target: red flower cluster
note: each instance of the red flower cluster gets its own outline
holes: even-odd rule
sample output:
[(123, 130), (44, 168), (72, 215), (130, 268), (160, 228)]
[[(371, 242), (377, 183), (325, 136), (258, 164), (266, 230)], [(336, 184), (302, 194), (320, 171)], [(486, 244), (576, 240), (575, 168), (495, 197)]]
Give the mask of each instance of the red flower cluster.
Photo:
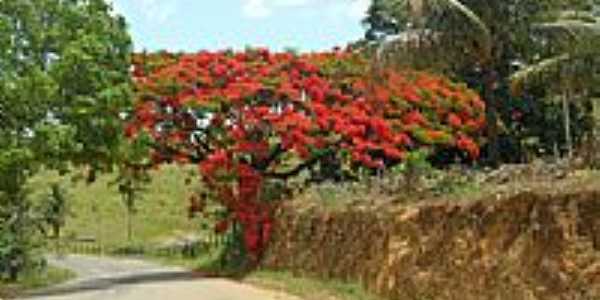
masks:
[(408, 152), (424, 147), (458, 147), (476, 158), (480, 149), (475, 140), (485, 124), (483, 103), (475, 93), (442, 77), (425, 73), (385, 71), (377, 75), (377, 80), (372, 79), (367, 61), (357, 54), (342, 51), (296, 55), (289, 53), (272, 53), (263, 49), (242, 52), (203, 52), (179, 55), (164, 54), (135, 56), (133, 73), (138, 89), (139, 100), (132, 120), (125, 133), (132, 138), (147, 133), (155, 146), (155, 164), (170, 160), (198, 163), (204, 182), (231, 213), (230, 218), (218, 224), (217, 231), (226, 231), (230, 219), (242, 224), (246, 248), (256, 259), (264, 247), (270, 231), (274, 206), (261, 200), (264, 183), (273, 178), (284, 179), (297, 173), (290, 171), (290, 164), (296, 164), (296, 169), (317, 158), (325, 151), (336, 153), (349, 152), (353, 164), (361, 164), (370, 168), (377, 168), (403, 160)]

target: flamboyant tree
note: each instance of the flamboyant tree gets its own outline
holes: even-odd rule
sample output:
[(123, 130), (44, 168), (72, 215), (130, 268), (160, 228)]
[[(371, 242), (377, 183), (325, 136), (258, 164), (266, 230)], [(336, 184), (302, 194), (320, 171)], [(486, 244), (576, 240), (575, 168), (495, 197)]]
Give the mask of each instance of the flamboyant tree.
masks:
[(216, 227), (223, 232), (233, 221), (242, 225), (245, 248), (254, 260), (258, 258), (269, 236), (272, 214), (278, 202), (269, 200), (266, 187), (273, 182), (285, 182), (310, 168), (328, 168), (334, 161), (342, 169), (352, 170), (357, 168), (382, 169), (402, 161), (410, 151), (427, 148), (433, 152), (447, 148), (458, 148), (474, 159), (479, 155), (478, 136), (485, 123), (483, 102), (479, 96), (462, 85), (454, 84), (442, 77), (420, 72), (381, 70), (376, 78), (368, 77), (369, 65), (359, 54), (343, 51), (297, 55), (257, 49), (244, 52), (201, 52), (194, 54), (173, 55), (168, 53), (135, 56), (134, 73), (138, 95), (135, 113), (126, 131), (129, 136), (142, 140), (152, 146), (152, 164), (174, 161), (197, 164), (204, 183), (230, 214)]

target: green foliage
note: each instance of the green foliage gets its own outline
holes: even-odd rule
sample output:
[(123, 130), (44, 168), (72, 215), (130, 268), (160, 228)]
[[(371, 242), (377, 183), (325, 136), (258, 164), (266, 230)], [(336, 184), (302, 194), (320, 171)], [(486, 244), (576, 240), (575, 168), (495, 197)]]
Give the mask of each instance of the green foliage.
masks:
[[(530, 136), (538, 128), (524, 128), (529, 134), (523, 135), (523, 127), (539, 127), (539, 118), (527, 117), (518, 130), (512, 130), (514, 112), (524, 114), (515, 103), (528, 103), (544, 101), (551, 94), (565, 87), (574, 85), (589, 91), (594, 90), (598, 65), (597, 56), (597, 34), (592, 34), (597, 28), (598, 1), (592, 0), (527, 0), (493, 1), (459, 0), (374, 0), (365, 22), (368, 38), (379, 49), (377, 57), (387, 64), (441, 70), (469, 83), (470, 87), (480, 90), (487, 105), (488, 133), (488, 145), (483, 154), (493, 161), (499, 160), (498, 151), (503, 155), (503, 160), (513, 161), (523, 140), (536, 137), (543, 142), (542, 148), (568, 144), (569, 138), (559, 137), (549, 140), (544, 136)], [(541, 85), (541, 90), (531, 91), (522, 97), (515, 97), (510, 93), (509, 85), (516, 80), (520, 85), (527, 80)], [(509, 147), (498, 137), (505, 135), (515, 147)], [(385, 37), (395, 36), (391, 42), (381, 42)], [(556, 117), (550, 114), (545, 116), (546, 122)], [(583, 128), (580, 122), (573, 127)], [(533, 109), (541, 105), (529, 104)], [(568, 128), (570, 124), (566, 123), (560, 126)], [(523, 72), (516, 72), (524, 66)], [(566, 116), (572, 113), (562, 112)]]
[(18, 272), (27, 266), (36, 230), (42, 225), (29, 216), (34, 214), (32, 206), (23, 187), (31, 176), (42, 166), (66, 172), (71, 161), (76, 164), (89, 163), (95, 168), (108, 168), (119, 159), (119, 146), (123, 140), (121, 122), (123, 108), (129, 105), (131, 94), (129, 71), (129, 58), (131, 44), (123, 18), (114, 15), (110, 7), (102, 0), (75, 0), (71, 1), (49, 0), (2, 0), (0, 4), (0, 199), (3, 208), (0, 217), (1, 234), (0, 238), (5, 246), (0, 255), (0, 275), (15, 278)]
[(34, 159), (46, 164), (57, 165), (69, 158), (79, 162), (95, 161), (99, 165), (110, 159), (120, 142), (121, 130), (119, 111), (130, 102), (129, 55), (131, 44), (122, 18), (114, 17), (110, 9), (102, 0), (65, 2), (56, 0), (32, 1), (7, 0), (0, 4), (1, 36), (13, 38), (6, 42), (0, 58), (0, 104), (2, 143), (3, 149), (10, 140), (33, 150)]
[(0, 153), (0, 274), (0, 280), (17, 280), (21, 270), (39, 268), (41, 261), (32, 257), (35, 252), (35, 248), (40, 244), (35, 240), (38, 236), (37, 227), (40, 223), (36, 220), (32, 205), (28, 200), (29, 191), (24, 188), (26, 177), (30, 171), (26, 169), (32, 156), (30, 152), (25, 149), (12, 149)]
[[(36, 255), (40, 253), (35, 249), (42, 244), (35, 239), (41, 237), (36, 231), (34, 224), (38, 224), (33, 215), (30, 205), (21, 199), (7, 199), (3, 196), (0, 200), (2, 207), (0, 211), (0, 216), (3, 220), (0, 229), (0, 279), (5, 280), (13, 281), (18, 280), (21, 270), (37, 270), (42, 266), (42, 262)], [(14, 200), (22, 202), (18, 205), (10, 205)]]
[(396, 174), (401, 173), (404, 179), (404, 190), (408, 193), (414, 193), (417, 187), (422, 185), (420, 181), (427, 173), (431, 173), (433, 169), (431, 165), (428, 160), (429, 155), (428, 151), (420, 150), (416, 151), (410, 152), (405, 162), (395, 167), (391, 170), (393, 175), (395, 172)]
[(51, 266), (49, 266), (43, 270), (39, 270), (29, 271), (23, 274), (22, 278), (15, 282), (5, 282), (0, 280), (0, 297), (5, 297), (9, 298), (20, 295), (19, 294), (31, 289), (39, 289), (63, 283), (75, 277), (75, 274), (69, 270), (56, 268)]
[(51, 191), (41, 203), (41, 217), (45, 224), (47, 224), (53, 231), (54, 238), (59, 239), (61, 230), (65, 225), (69, 211), (68, 204), (68, 195), (64, 188), (58, 183), (51, 183)]
[(431, 165), (427, 160), (430, 156), (429, 151), (423, 150), (411, 151), (404, 162), (392, 168), (392, 173), (399, 173), (417, 171), (428, 171), (432, 169)]

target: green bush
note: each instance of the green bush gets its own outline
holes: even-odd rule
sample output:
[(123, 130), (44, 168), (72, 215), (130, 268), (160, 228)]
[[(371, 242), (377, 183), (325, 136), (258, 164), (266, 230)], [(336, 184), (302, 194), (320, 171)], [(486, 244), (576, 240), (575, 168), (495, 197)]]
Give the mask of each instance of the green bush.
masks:
[(44, 263), (39, 252), (39, 247), (42, 245), (38, 238), (40, 235), (38, 230), (41, 225), (38, 221), (34, 210), (25, 193), (21, 193), (9, 195), (4, 194), (0, 194), (0, 280), (15, 281), (19, 279), (19, 275), (24, 271), (36, 270), (43, 267)]

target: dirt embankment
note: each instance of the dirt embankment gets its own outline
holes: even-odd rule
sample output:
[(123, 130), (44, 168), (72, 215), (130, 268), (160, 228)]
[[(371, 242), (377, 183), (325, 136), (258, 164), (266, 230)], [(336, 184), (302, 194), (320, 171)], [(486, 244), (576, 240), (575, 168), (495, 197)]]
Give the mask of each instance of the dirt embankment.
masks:
[(271, 268), (279, 268), (326, 278), (348, 279), (360, 282), (372, 292), (391, 299), (545, 299), (600, 299), (600, 188), (579, 191), (547, 193), (543, 191), (517, 193), (502, 199), (486, 199), (462, 202), (434, 202), (426, 204), (378, 208), (356, 208), (333, 212), (311, 209), (302, 211), (283, 209), (280, 214), (273, 241), (264, 261), (264, 265)]

